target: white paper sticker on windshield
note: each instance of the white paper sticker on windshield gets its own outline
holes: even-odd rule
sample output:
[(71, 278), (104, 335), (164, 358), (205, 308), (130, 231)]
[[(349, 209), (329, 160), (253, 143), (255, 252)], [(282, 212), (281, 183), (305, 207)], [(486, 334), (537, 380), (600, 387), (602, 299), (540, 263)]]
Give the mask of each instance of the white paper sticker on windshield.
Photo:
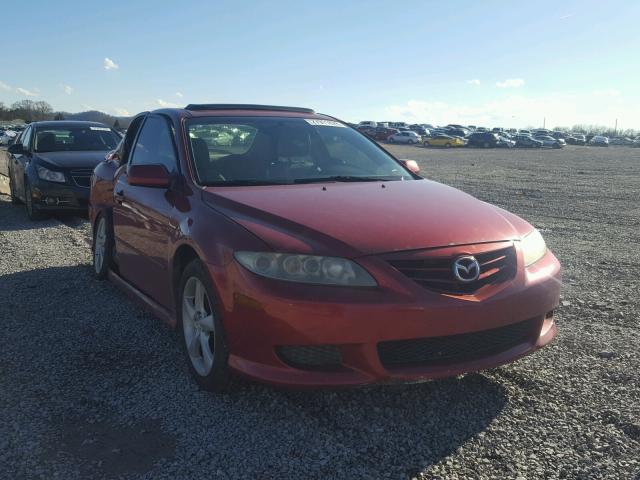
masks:
[(345, 128), (347, 127), (339, 122), (330, 120), (309, 119), (305, 119), (305, 121), (311, 125), (317, 126), (321, 126), (340, 127)]
[(105, 131), (110, 131), (110, 128), (106, 127), (101, 127), (89, 126), (90, 130)]

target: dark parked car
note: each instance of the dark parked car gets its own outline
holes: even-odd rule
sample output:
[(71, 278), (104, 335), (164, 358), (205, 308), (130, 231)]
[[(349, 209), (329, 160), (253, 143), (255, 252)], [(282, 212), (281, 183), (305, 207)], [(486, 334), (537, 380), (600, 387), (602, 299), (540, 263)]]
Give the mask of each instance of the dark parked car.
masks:
[[(164, 109), (134, 117), (120, 150), (95, 168), (90, 207), (95, 272), (99, 279), (107, 276), (136, 297), (161, 318), (178, 328), (189, 368), (200, 387), (215, 391), (226, 388), (231, 372), (277, 385), (306, 386), (343, 386), (444, 377), (507, 363), (547, 345), (556, 334), (553, 312), (558, 303), (561, 280), (560, 265), (537, 230), (521, 218), (457, 190), (418, 176), (416, 162), (400, 161), (370, 139), (337, 120), (309, 109), (250, 105), (190, 105), (183, 109)], [(219, 139), (228, 130), (243, 140), (235, 145)]]
[(525, 148), (540, 148), (543, 146), (543, 142), (535, 139), (528, 135), (516, 135), (515, 138), (516, 143), (515, 146)]
[(585, 135), (581, 134), (572, 134), (568, 136), (567, 135), (566, 140), (567, 144), (576, 145), (586, 145), (586, 139)]
[(366, 125), (361, 125), (357, 127), (357, 130), (366, 135), (372, 137), (374, 137), (377, 129), (377, 127), (373, 127)]
[(413, 125), (409, 127), (411, 131), (413, 131), (418, 134), (422, 136), (423, 135), (429, 135), (429, 131), (423, 127), (418, 125)]
[(447, 128), (446, 133), (448, 135), (461, 138), (463, 139), (467, 137), (471, 132), (469, 130), (461, 128)]
[(380, 141), (385, 141), (392, 135), (399, 133), (399, 129), (381, 127), (377, 127), (375, 134), (373, 136), (374, 139)]
[(116, 147), (121, 137), (112, 129), (101, 123), (76, 121), (33, 122), (20, 135), (19, 143), (15, 143), (8, 148), (9, 178), (12, 203), (25, 202), (28, 217), (33, 220), (42, 218), (52, 211), (71, 210), (86, 212), (89, 197), (91, 173), (96, 165), (104, 159), (106, 153)]
[(500, 142), (499, 136), (492, 132), (474, 132), (468, 137), (468, 141), (467, 146), (472, 147), (477, 147), (490, 148), (498, 146)]

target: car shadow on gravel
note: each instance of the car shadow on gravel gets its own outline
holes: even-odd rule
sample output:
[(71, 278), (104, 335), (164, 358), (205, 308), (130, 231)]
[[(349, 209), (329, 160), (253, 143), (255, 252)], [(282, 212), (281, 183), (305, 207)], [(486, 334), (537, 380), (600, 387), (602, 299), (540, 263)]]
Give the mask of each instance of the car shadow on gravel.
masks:
[(0, 231), (10, 231), (40, 229), (56, 225), (58, 221), (73, 228), (80, 226), (88, 221), (88, 213), (80, 212), (56, 212), (49, 216), (37, 221), (32, 221), (28, 219), (24, 204), (11, 204), (9, 195), (0, 194)]
[(340, 446), (325, 458), (326, 466), (323, 473), (328, 477), (339, 476), (340, 469), (336, 470), (331, 462), (332, 454), (347, 455), (350, 466), (377, 479), (389, 474), (389, 467), (394, 465), (397, 475), (391, 478), (418, 477), (422, 471), (445, 458), (466, 442), (482, 433), (501, 412), (507, 403), (507, 394), (501, 385), (481, 374), (474, 373), (458, 377), (413, 384), (385, 385), (338, 391), (281, 391), (278, 395), (303, 416), (313, 418), (324, 427), (320, 433), (326, 437), (328, 445)]
[(419, 384), (387, 385), (353, 389), (301, 391), (277, 389), (240, 380), (232, 393), (221, 395), (200, 391), (189, 377), (178, 340), (171, 329), (138, 308), (108, 282), (95, 281), (88, 264), (21, 271), (0, 276), (0, 315), (3, 333), (0, 337), (0, 375), (3, 387), (0, 391), (0, 434), (13, 446), (4, 457), (23, 470), (11, 472), (13, 478), (31, 478), (37, 471), (50, 478), (53, 473), (76, 472), (87, 478), (117, 478), (159, 474), (165, 469), (180, 471), (195, 464), (219, 478), (255, 477), (270, 478), (410, 478), (448, 456), (466, 442), (478, 437), (504, 409), (508, 398), (501, 384), (479, 373)]

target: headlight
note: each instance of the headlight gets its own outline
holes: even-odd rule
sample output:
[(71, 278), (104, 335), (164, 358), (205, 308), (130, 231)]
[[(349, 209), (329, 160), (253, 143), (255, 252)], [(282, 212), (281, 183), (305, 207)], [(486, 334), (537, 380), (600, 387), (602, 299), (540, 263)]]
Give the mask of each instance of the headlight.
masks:
[(239, 251), (234, 254), (237, 261), (253, 273), (270, 278), (294, 282), (328, 285), (352, 286), (365, 287), (378, 285), (369, 273), (356, 263), (343, 258), (263, 252), (253, 252)]
[(529, 266), (542, 258), (545, 254), (547, 250), (546, 244), (540, 232), (536, 229), (530, 233), (521, 240), (521, 246), (523, 253), (525, 267)]
[(43, 180), (54, 182), (64, 183), (66, 181), (63, 173), (61, 172), (53, 171), (41, 166), (37, 166), (37, 171), (38, 177)]

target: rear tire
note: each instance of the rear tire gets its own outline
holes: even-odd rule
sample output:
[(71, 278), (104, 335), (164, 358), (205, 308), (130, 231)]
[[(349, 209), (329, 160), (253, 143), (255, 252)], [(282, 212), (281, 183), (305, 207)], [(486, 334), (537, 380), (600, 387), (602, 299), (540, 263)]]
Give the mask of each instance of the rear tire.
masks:
[(94, 228), (93, 241), (93, 264), (95, 277), (100, 280), (107, 278), (108, 272), (112, 264), (113, 248), (114, 243), (112, 223), (107, 213), (101, 213)]
[(178, 330), (190, 373), (202, 390), (216, 392), (226, 392), (232, 387), (232, 379), (228, 364), (228, 351), (226, 339), (217, 299), (209, 274), (202, 261), (195, 259), (186, 266), (182, 274), (179, 286), (179, 301), (177, 307)]
[(425, 141), (423, 144), (424, 147), (426, 148), (430, 147), (430, 145), (429, 141)]
[(39, 211), (33, 204), (33, 200), (31, 187), (29, 182), (27, 178), (25, 178), (25, 202), (26, 210), (28, 218), (32, 221), (36, 221), (43, 220), (47, 216)]

